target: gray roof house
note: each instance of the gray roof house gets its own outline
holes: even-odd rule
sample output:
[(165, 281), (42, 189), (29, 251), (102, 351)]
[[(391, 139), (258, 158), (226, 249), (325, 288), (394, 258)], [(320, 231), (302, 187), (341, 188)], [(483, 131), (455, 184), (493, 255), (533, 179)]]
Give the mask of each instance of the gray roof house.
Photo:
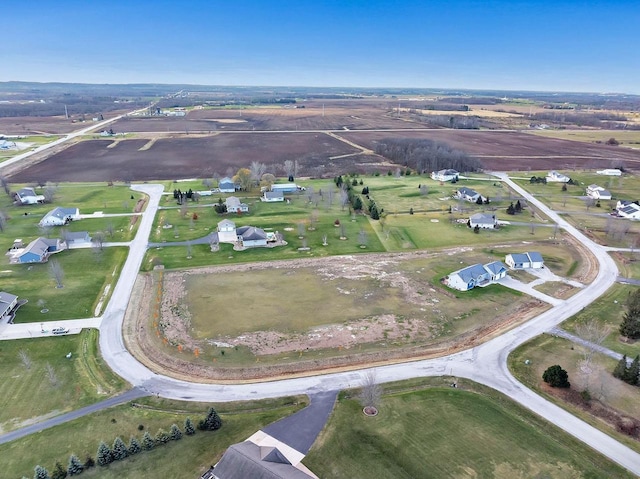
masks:
[(493, 283), (506, 276), (507, 270), (506, 266), (501, 261), (495, 261), (485, 265), (479, 264), (475, 264), (449, 274), (444, 280), (445, 284), (450, 287), (462, 291), (467, 291), (477, 286), (484, 287)]
[(243, 247), (266, 246), (267, 244), (267, 235), (263, 229), (252, 226), (243, 226), (236, 229), (236, 233), (238, 241)]
[(284, 193), (281, 191), (264, 191), (262, 198), (261, 196), (261, 201), (266, 202), (280, 202), (284, 201)]
[(218, 184), (218, 188), (220, 192), (225, 193), (233, 193), (236, 191), (236, 187), (234, 182), (231, 178), (227, 177), (223, 177), (225, 178), (220, 179)]
[(46, 262), (51, 254), (64, 250), (66, 246), (58, 239), (50, 239), (41, 237), (34, 240), (24, 248), (10, 251), (10, 263), (14, 264), (17, 263), (42, 263)]
[(0, 320), (3, 320), (11, 315), (17, 304), (18, 296), (2, 291), (0, 291)]
[(23, 188), (14, 194), (17, 200), (17, 201), (24, 205), (27, 204), (36, 204), (45, 202), (45, 197), (42, 195), (36, 195), (34, 188)]
[(543, 267), (544, 263), (543, 257), (540, 253), (536, 252), (528, 252), (524, 253), (513, 253), (506, 255), (505, 262), (510, 268), (515, 269), (524, 269), (533, 268), (538, 269)]
[(63, 238), (65, 242), (69, 246), (90, 243), (91, 241), (91, 237), (87, 231), (80, 231), (76, 232), (68, 232), (64, 233)]
[(40, 220), (39, 225), (42, 226), (63, 226), (74, 220), (79, 218), (79, 212), (78, 208), (69, 208), (57, 207), (50, 211)]
[(240, 199), (234, 196), (229, 196), (225, 201), (227, 212), (232, 213), (244, 213), (249, 211), (249, 208), (247, 204), (240, 201)]
[(455, 194), (455, 198), (462, 199), (471, 202), (476, 202), (480, 197), (484, 201), (485, 199), (481, 194), (470, 188), (462, 187), (457, 190)]
[(498, 224), (497, 219), (495, 214), (481, 213), (476, 213), (470, 217), (469, 222), (469, 226), (472, 228), (478, 227), (484, 229), (492, 229), (496, 228)]

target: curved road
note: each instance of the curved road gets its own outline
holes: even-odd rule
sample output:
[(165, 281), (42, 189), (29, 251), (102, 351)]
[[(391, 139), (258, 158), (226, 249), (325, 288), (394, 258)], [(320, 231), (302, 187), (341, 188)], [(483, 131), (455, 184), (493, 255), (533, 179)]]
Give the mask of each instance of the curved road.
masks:
[[(589, 304), (603, 293), (615, 282), (618, 272), (615, 263), (602, 246), (597, 245), (503, 174), (495, 173), (498, 177), (591, 250), (599, 262), (600, 269), (596, 279), (577, 294), (528, 322), (478, 347), (445, 357), (374, 368), (379, 382), (386, 382), (423, 376), (453, 375), (468, 378), (496, 389), (576, 437), (635, 474), (640, 476), (640, 455), (612, 438), (538, 395), (517, 381), (507, 368), (507, 356), (520, 344), (551, 329)], [(360, 386), (362, 382), (361, 372), (346, 372), (320, 375), (312, 377), (234, 385), (198, 384), (155, 374), (135, 359), (125, 348), (122, 333), (122, 324), (133, 286), (144, 256), (152, 224), (162, 193), (162, 185), (136, 185), (131, 188), (148, 194), (150, 199), (121, 276), (101, 323), (100, 345), (103, 356), (113, 370), (135, 386), (150, 393), (173, 399), (205, 401), (228, 401), (254, 399), (296, 394), (310, 394)]]

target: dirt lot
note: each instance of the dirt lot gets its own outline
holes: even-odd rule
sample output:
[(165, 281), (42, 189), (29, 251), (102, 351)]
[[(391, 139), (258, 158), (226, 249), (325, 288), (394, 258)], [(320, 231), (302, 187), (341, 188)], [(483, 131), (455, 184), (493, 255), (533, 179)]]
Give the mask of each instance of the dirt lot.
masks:
[(542, 137), (521, 132), (462, 130), (433, 130), (420, 132), (350, 132), (340, 133), (341, 136), (361, 146), (374, 150), (377, 141), (388, 137), (401, 138), (426, 139), (443, 142), (479, 158), (487, 169), (499, 171), (535, 169), (539, 170), (552, 169), (604, 168), (612, 166), (612, 162), (621, 162), (629, 169), (640, 169), (640, 152), (628, 149), (596, 144), (592, 144)]
[(18, 182), (46, 181), (61, 182), (128, 180), (137, 181), (200, 177), (210, 177), (217, 173), (222, 176), (243, 167), (248, 167), (252, 161), (260, 161), (270, 165), (281, 165), (286, 160), (298, 160), (307, 171), (328, 162), (329, 156), (338, 156), (358, 152), (356, 148), (322, 133), (246, 133), (222, 134), (204, 137), (162, 138), (155, 141), (149, 149), (141, 150), (149, 141), (139, 139), (118, 141), (114, 146), (113, 140), (91, 140), (78, 143), (40, 163), (11, 176), (11, 181)]

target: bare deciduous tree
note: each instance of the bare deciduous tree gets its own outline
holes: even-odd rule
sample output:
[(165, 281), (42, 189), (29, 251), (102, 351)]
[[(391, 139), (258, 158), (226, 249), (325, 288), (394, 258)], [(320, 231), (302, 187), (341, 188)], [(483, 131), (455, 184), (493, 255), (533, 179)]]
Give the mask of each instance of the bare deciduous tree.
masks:
[(64, 271), (62, 265), (56, 260), (54, 259), (49, 262), (49, 270), (51, 277), (55, 280), (56, 284), (56, 288), (64, 288), (63, 282), (64, 278)]
[(45, 201), (49, 203), (53, 201), (57, 190), (57, 187), (53, 183), (47, 182), (44, 189), (43, 194)]
[(266, 164), (256, 161), (252, 161), (250, 166), (250, 170), (251, 178), (255, 185), (259, 184), (261, 178), (266, 171)]
[(98, 252), (102, 252), (104, 248), (105, 239), (106, 239), (105, 233), (101, 231), (98, 231), (92, 236), (91, 240), (94, 251)]
[(377, 408), (379, 404), (382, 393), (382, 390), (379, 384), (377, 383), (375, 371), (371, 370), (364, 375), (362, 381), (362, 389), (359, 396), (360, 401), (363, 407), (373, 407)]
[(192, 257), (192, 243), (189, 241), (187, 241), (186, 245), (186, 249), (187, 259), (191, 259)]
[(368, 237), (366, 232), (363, 228), (359, 233), (358, 236), (358, 240), (361, 247), (366, 247), (368, 243)]
[[(576, 327), (576, 334), (581, 338), (596, 346), (600, 346), (604, 342), (610, 331), (609, 326), (593, 318), (580, 323)], [(590, 379), (594, 371), (593, 362), (593, 357), (595, 353), (595, 348), (584, 346), (582, 350), (582, 358), (578, 364), (578, 368), (584, 379), (585, 384), (584, 389), (590, 391)]]

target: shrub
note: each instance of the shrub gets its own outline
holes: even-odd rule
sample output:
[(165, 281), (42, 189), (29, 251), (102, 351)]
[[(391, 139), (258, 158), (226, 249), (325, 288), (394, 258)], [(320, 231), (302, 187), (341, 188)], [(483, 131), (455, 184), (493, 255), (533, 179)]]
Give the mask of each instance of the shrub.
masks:
[(96, 461), (99, 466), (105, 466), (111, 463), (113, 460), (110, 448), (105, 442), (101, 441), (98, 447), (96, 457)]
[(48, 470), (43, 467), (39, 465), (36, 465), (34, 469), (34, 479), (51, 479)]
[(182, 433), (178, 426), (176, 424), (172, 424), (171, 428), (170, 429), (169, 436), (171, 440), (178, 440), (182, 439)]
[(60, 462), (56, 462), (53, 472), (51, 476), (51, 479), (65, 479), (67, 476), (67, 471), (65, 470)]
[(155, 446), (155, 442), (153, 438), (151, 436), (148, 431), (144, 433), (142, 440), (142, 448), (145, 450), (150, 450), (154, 448)]
[(72, 454), (69, 459), (67, 470), (69, 476), (79, 475), (83, 472), (84, 468), (78, 457), (76, 455)]
[(166, 431), (163, 429), (159, 429), (156, 435), (155, 440), (156, 444), (165, 444), (169, 442), (170, 438)]
[(547, 368), (543, 374), (543, 380), (552, 387), (563, 388), (570, 388), (570, 383), (568, 380), (568, 373), (558, 365), (554, 365)]
[(219, 416), (213, 407), (210, 407), (207, 415), (204, 420), (199, 421), (198, 425), (198, 429), (203, 430), (208, 430), (212, 431), (221, 428), (222, 422)]
[(128, 451), (127, 447), (123, 441), (120, 437), (116, 437), (113, 444), (112, 451), (112, 458), (115, 460), (121, 460), (125, 459), (128, 455)]
[(195, 434), (195, 429), (191, 420), (188, 416), (185, 420), (184, 425), (184, 430), (186, 435), (191, 435)]
[(132, 436), (131, 436), (129, 445), (128, 450), (128, 454), (130, 455), (134, 455), (139, 453), (142, 449), (142, 447), (136, 437)]

